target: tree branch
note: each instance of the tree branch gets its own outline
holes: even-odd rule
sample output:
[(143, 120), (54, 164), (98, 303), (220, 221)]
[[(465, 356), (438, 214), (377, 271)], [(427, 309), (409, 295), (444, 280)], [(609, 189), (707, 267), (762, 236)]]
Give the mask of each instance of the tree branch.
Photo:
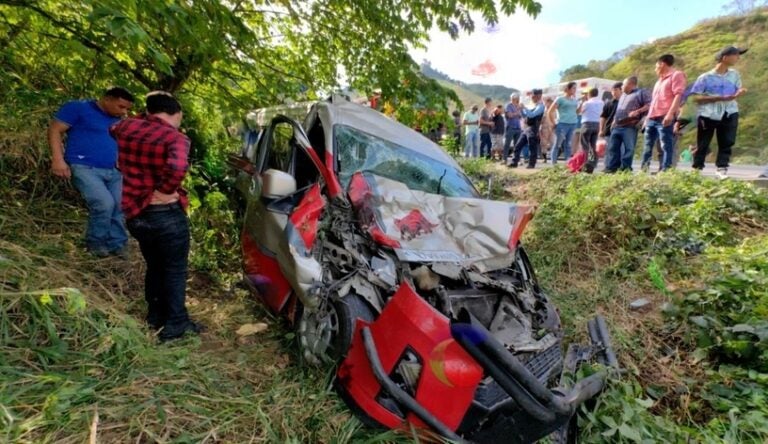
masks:
[[(134, 78), (148, 88), (153, 90), (156, 86), (156, 83), (137, 68), (131, 66), (126, 62), (117, 58), (107, 49), (82, 34), (80, 30), (68, 23), (60, 20), (41, 8), (33, 4), (21, 1), (7, 0), (1, 0), (0, 4), (7, 4), (28, 9), (36, 13), (53, 24), (65, 30), (77, 41), (86, 47), (108, 58), (118, 65), (119, 67), (132, 74)], [(65, 39), (63, 36), (47, 35), (52, 38)], [(43, 36), (43, 32), (33, 31)]]

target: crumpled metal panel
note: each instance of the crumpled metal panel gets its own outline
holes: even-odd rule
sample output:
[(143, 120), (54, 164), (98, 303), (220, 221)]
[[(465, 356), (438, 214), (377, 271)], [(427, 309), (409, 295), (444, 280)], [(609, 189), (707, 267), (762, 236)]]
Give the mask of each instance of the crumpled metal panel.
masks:
[(306, 308), (311, 309), (317, 306), (319, 301), (310, 291), (322, 281), (322, 266), (311, 253), (317, 236), (318, 221), (322, 214), (325, 207), (325, 201), (321, 195), (319, 185), (315, 184), (303, 197), (300, 203), (293, 212), (285, 226), (283, 244), (277, 253), (281, 270)]
[[(403, 282), (387, 304), (381, 314), (370, 326), (377, 353), (385, 372), (391, 375), (404, 352), (408, 350), (419, 358), (421, 365), (421, 373), (414, 397), (425, 409), (453, 430), (457, 428), (472, 402), (476, 388), (483, 376), (482, 368), (451, 337), (449, 320), (420, 297), (408, 283)], [(375, 378), (365, 353), (360, 331), (366, 322), (358, 319), (350, 350), (337, 371), (337, 382), (347, 395), (344, 399), (363, 411), (377, 422), (389, 428), (408, 429), (409, 423), (419, 427), (425, 427), (424, 423), (412, 413), (407, 413), (405, 418), (400, 417), (380, 403), (381, 386)]]
[(451, 262), (480, 266), (474, 267), (481, 271), (506, 267), (514, 256), (514, 250), (523, 230), (533, 214), (533, 206), (473, 198), (451, 197), (411, 190), (403, 183), (368, 173), (357, 173), (351, 182), (359, 185), (364, 180), (370, 192), (351, 195), (352, 202), (359, 214), (366, 216), (364, 223), (370, 225), (368, 231), (376, 234), (373, 240), (384, 239), (386, 245), (394, 247), (399, 260), (411, 262)]

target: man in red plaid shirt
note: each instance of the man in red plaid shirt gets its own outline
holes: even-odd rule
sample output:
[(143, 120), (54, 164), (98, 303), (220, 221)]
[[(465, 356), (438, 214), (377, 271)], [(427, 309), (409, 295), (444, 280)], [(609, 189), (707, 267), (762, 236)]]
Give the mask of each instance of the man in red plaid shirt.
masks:
[(202, 326), (190, 320), (185, 305), (185, 297), (190, 236), (188, 219), (185, 212), (187, 204), (186, 192), (180, 187), (188, 169), (189, 139), (178, 130), (182, 119), (182, 111), (179, 102), (169, 94), (162, 91), (148, 94), (146, 101), (146, 115), (121, 121), (113, 126), (109, 132), (117, 139), (119, 155), (118, 164), (123, 175), (123, 187), (122, 206), (129, 232), (138, 240), (142, 254), (146, 261), (145, 288), (145, 297), (148, 307), (147, 321), (153, 329), (160, 329), (159, 340), (165, 341), (181, 337), (187, 332), (199, 333)]

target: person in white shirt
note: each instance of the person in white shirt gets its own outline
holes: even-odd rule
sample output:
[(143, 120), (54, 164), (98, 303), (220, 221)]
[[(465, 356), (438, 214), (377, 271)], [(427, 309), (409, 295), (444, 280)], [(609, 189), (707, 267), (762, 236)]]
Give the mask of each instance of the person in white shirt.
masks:
[(604, 103), (598, 96), (599, 93), (597, 88), (592, 88), (589, 92), (589, 99), (580, 103), (577, 109), (577, 113), (581, 116), (582, 127), (581, 128), (581, 148), (587, 151), (587, 161), (584, 166), (583, 170), (588, 173), (592, 173), (597, 164), (596, 144), (599, 132), (600, 116), (602, 114)]

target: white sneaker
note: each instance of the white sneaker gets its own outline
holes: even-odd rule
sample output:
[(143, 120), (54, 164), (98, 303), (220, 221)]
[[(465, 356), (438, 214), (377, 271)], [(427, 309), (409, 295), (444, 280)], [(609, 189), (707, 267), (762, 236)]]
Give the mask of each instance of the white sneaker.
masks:
[(727, 170), (727, 168), (718, 168), (715, 174), (715, 176), (719, 179), (728, 179)]

